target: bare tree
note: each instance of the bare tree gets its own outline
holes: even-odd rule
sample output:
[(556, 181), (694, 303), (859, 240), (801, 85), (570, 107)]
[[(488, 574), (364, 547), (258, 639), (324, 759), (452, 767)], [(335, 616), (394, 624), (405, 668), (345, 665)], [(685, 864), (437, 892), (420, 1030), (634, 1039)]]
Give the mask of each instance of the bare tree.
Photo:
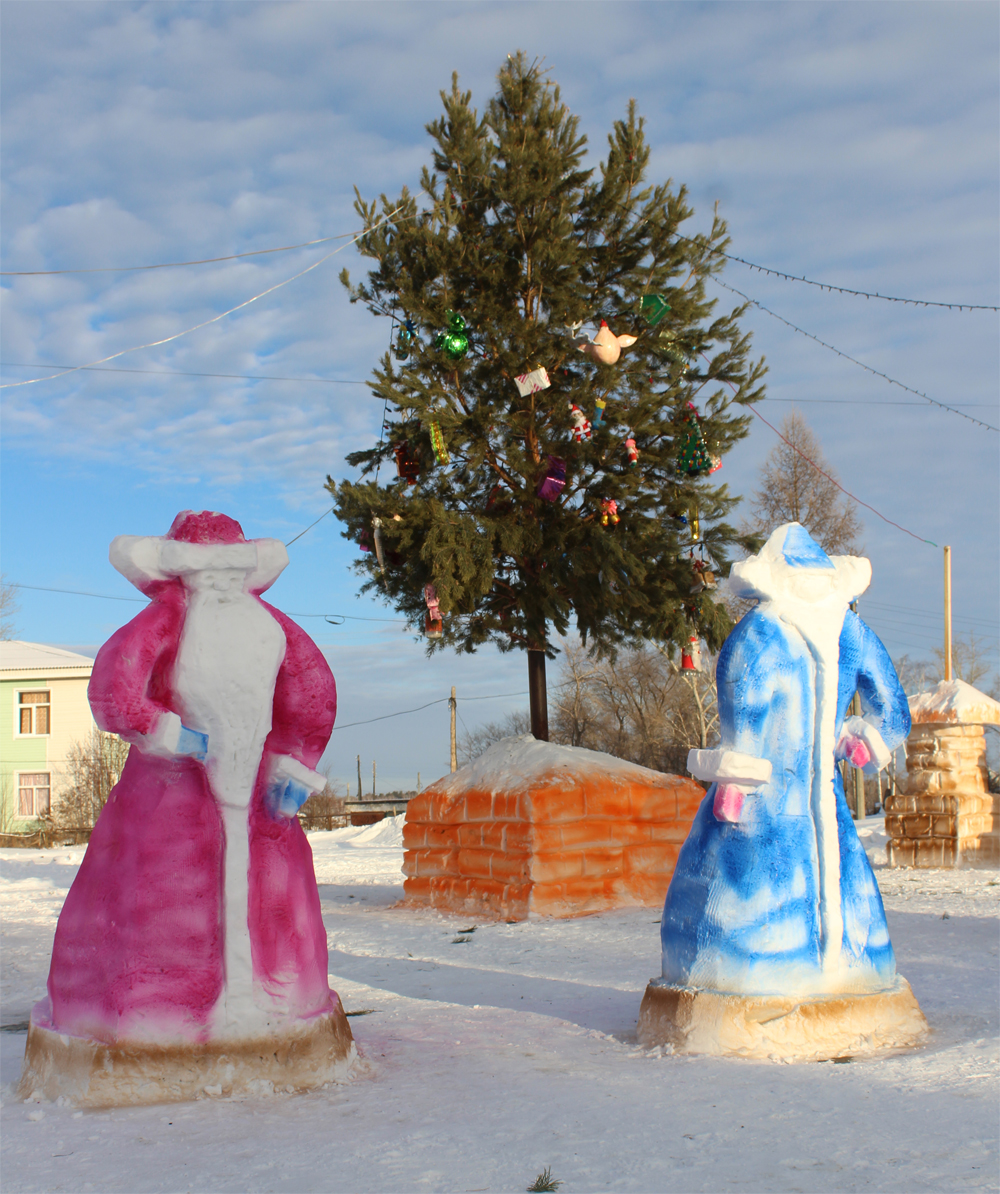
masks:
[(299, 811), (298, 816), (303, 828), (307, 830), (325, 829), (330, 830), (342, 824), (345, 813), (345, 798), (338, 795), (330, 780), (321, 792), (310, 795)]
[[(970, 631), (965, 637), (952, 639), (952, 670), (954, 676), (1000, 700), (1000, 680), (996, 665), (996, 648)], [(892, 661), (905, 691), (910, 696), (930, 690), (944, 678), (944, 648), (933, 648), (934, 661), (913, 659), (907, 653)]]
[(129, 752), (129, 745), (116, 735), (103, 732), (95, 728), (88, 739), (73, 744), (68, 750), (67, 765), (71, 783), (53, 808), (52, 819), (55, 825), (64, 828), (92, 828), (120, 776)]
[(14, 621), (15, 616), (21, 611), (16, 586), (6, 581), (4, 574), (0, 573), (0, 641), (10, 641), (16, 639), (18, 631)]
[(463, 765), (477, 758), (496, 742), (508, 737), (530, 733), (530, 717), (526, 710), (511, 711), (499, 720), (483, 724), (475, 729), (464, 733), (459, 737), (457, 748), (459, 762)]
[(801, 414), (793, 410), (782, 419), (781, 432), (787, 442), (780, 443), (772, 450), (760, 471), (760, 487), (753, 492), (749, 520), (745, 529), (765, 536), (784, 523), (796, 521), (803, 525), (824, 550), (831, 554), (859, 554), (857, 538), (863, 528), (855, 503), (838, 489), (834, 469), (825, 461), (818, 441)]

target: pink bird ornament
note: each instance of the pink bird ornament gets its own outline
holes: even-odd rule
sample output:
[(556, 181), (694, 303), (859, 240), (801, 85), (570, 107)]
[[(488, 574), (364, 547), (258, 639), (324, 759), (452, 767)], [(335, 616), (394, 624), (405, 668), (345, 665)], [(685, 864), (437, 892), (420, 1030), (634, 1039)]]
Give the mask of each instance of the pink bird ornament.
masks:
[(598, 334), (591, 340), (587, 340), (577, 345), (578, 349), (604, 365), (614, 365), (619, 359), (622, 349), (630, 346), (636, 342), (637, 337), (625, 334), (617, 336), (612, 333), (606, 322), (602, 320)]

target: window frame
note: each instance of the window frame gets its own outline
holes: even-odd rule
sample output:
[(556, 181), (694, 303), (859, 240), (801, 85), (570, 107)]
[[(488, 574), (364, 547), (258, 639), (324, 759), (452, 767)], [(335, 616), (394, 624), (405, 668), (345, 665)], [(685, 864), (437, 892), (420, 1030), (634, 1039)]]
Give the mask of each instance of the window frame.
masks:
[[(52, 687), (46, 687), (16, 688), (17, 699), (14, 705), (14, 737), (19, 738), (37, 738), (50, 737), (52, 733)], [(40, 708), (45, 708), (47, 712), (47, 729), (43, 732), (38, 732), (35, 728), (37, 724), (37, 715), (36, 711)], [(44, 693), (49, 697), (47, 701), (24, 703), (22, 697), (30, 693)], [(32, 730), (28, 732), (21, 731), (23, 710), (31, 710), (31, 718)]]
[[(52, 794), (51, 771), (46, 772), (28, 771), (18, 771), (16, 775), (17, 785), (17, 818), (32, 820), (45, 818), (51, 812), (52, 802)], [(21, 811), (21, 792), (30, 790), (32, 794), (31, 800), (32, 812), (26, 813)], [(37, 791), (44, 790), (48, 793), (46, 808), (42, 812), (38, 811)], [(22, 781), (26, 777), (36, 778), (47, 777), (48, 784), (41, 784), (35, 783), (27, 784)]]

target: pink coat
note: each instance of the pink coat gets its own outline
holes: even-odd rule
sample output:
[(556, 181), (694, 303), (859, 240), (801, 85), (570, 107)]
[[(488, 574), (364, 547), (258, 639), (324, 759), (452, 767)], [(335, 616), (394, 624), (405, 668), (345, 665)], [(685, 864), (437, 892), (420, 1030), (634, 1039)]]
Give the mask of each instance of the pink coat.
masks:
[[(129, 1038), (203, 1040), (224, 982), (223, 826), (203, 764), (189, 757), (160, 757), (133, 744), (123, 773), (98, 821), (79, 872), (67, 896), (56, 931), (48, 984), (51, 1023), (58, 1031), (109, 1041)], [(272, 724), (249, 808), (250, 885), (248, 919), (255, 981), (285, 1014), (305, 1018), (327, 1011), (336, 999), (327, 982), (328, 953), (310, 847), (297, 819), (273, 819), (264, 806), (265, 779), (272, 755), (287, 755), (314, 769), (330, 737), (336, 713), (336, 687), (326, 659), (303, 631), (275, 608), (261, 602), (284, 630), (287, 646), (274, 689)], [(179, 580), (160, 586), (150, 605), (111, 638), (98, 654), (88, 692), (99, 727), (132, 739), (153, 732), (163, 710), (175, 711), (170, 686), (187, 604)]]

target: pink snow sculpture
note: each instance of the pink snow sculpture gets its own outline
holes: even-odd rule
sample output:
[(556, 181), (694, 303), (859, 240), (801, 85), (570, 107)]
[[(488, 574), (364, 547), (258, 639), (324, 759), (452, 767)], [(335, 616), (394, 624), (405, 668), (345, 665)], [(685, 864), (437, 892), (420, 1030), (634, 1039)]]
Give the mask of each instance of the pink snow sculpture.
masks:
[(111, 563), (152, 601), (104, 645), (95, 663), (88, 694), (98, 726), (131, 742), (128, 760), (94, 830), (85, 858), (58, 920), (46, 998), (33, 1009), (21, 1089), (24, 1096), (63, 1097), (89, 1105), (157, 1101), (271, 1085), (303, 1089), (329, 1080), (353, 1061), (353, 1040), (338, 998), (328, 985), (326, 940), (309, 844), (294, 813), (326, 783), (315, 767), (327, 744), (336, 714), (336, 686), (326, 660), (304, 631), (260, 598), (288, 563), (285, 546), (275, 539), (246, 540), (238, 523), (219, 513), (184, 511), (164, 537), (118, 536), (111, 545)]

